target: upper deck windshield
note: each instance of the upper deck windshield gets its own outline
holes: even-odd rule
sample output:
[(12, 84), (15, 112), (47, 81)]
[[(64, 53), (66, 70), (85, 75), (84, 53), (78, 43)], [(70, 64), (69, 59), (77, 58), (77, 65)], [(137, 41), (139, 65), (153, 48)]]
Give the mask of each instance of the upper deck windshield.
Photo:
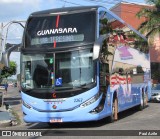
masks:
[(89, 12), (73, 13), (62, 15), (58, 15), (50, 14), (43, 16), (34, 16), (29, 18), (25, 34), (25, 48), (46, 48), (61, 47), (74, 46), (78, 44), (83, 45), (81, 44), (93, 43), (95, 39), (95, 30), (96, 24), (95, 26), (96, 20), (96, 13), (95, 11), (91, 11)]
[(71, 89), (79, 87), (88, 85), (89, 84), (93, 84), (95, 81), (94, 70), (94, 66), (92, 58), (92, 49), (86, 49), (84, 50), (80, 50), (61, 53), (57, 53), (53, 54), (54, 53), (40, 54), (28, 54), (22, 55), (22, 72), (23, 70), (22, 77), (22, 88), (29, 90), (32, 89), (54, 89), (56, 90)]

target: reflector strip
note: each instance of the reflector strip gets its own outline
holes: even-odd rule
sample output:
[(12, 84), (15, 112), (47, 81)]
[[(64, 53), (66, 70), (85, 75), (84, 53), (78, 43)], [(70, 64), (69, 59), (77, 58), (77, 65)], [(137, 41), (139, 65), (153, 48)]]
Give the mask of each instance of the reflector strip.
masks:
[(52, 47), (56, 48), (56, 41), (54, 41), (54, 46)]
[(56, 21), (56, 28), (58, 28), (59, 24), (59, 20), (60, 16), (58, 14)]
[[(59, 20), (60, 16), (58, 14), (56, 21), (56, 28), (58, 28), (59, 24)], [(56, 48), (56, 41), (54, 39), (54, 43), (53, 47)]]

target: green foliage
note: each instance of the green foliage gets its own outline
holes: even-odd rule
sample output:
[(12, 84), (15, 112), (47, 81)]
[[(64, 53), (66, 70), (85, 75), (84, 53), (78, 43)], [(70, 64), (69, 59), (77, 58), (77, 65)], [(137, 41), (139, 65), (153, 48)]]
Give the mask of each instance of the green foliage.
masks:
[(148, 20), (144, 22), (143, 22), (138, 29), (141, 33), (146, 34), (147, 39), (149, 37), (154, 37), (155, 35), (156, 34), (160, 32), (160, 0), (147, 0), (147, 3), (150, 4), (154, 5), (154, 8), (144, 8), (135, 15), (139, 18), (144, 17)]
[(101, 19), (100, 22), (101, 25), (100, 32), (101, 35), (105, 34), (110, 33), (112, 32), (112, 28), (110, 23), (107, 22), (109, 21), (105, 18), (103, 19)]
[(133, 44), (134, 44), (135, 47), (134, 48), (138, 49), (142, 52), (144, 53), (148, 53), (149, 51), (148, 42), (134, 32), (130, 32), (130, 33), (127, 37), (135, 40)]
[(10, 63), (10, 68), (6, 67), (4, 67), (1, 73), (0, 78), (0, 79), (9, 77), (16, 74), (17, 70), (16, 71), (17, 65), (14, 61), (10, 61), (9, 65)]
[(137, 73), (144, 73), (144, 72), (141, 66), (137, 66)]
[[(110, 23), (108, 23), (108, 19), (106, 18), (104, 18), (100, 20), (100, 27), (101, 25), (100, 31), (100, 35), (108, 34), (113, 32), (112, 28)], [(108, 51), (107, 41), (108, 42), (109, 41), (107, 37), (106, 36), (106, 40), (105, 38), (102, 45), (101, 56), (101, 58), (105, 59), (105, 57), (109, 55), (114, 55), (112, 53)]]
[(108, 40), (106, 38), (103, 42), (102, 47), (101, 54), (104, 59), (105, 59), (105, 57), (109, 55), (114, 55), (112, 53), (108, 51), (108, 45), (107, 44)]

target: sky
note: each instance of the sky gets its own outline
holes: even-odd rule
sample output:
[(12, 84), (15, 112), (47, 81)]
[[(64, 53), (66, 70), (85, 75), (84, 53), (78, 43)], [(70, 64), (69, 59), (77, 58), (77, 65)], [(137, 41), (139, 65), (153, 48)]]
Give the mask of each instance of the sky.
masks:
[[(94, 0), (98, 2), (93, 2), (93, 0), (79, 0), (78, 1), (72, 0), (0, 0), (0, 22), (15, 20), (26, 20), (30, 13), (37, 11), (54, 8), (58, 8), (66, 6), (72, 6), (89, 5), (94, 5), (96, 4), (105, 6), (108, 8), (121, 1), (122, 0)], [(129, 2), (145, 3), (145, 0), (125, 0)], [(101, 1), (103, 3), (101, 3), (97, 1)]]
[[(75, 0), (0, 0), (0, 23), (4, 23), (2, 24), (5, 25), (11, 21), (26, 21), (28, 17), (32, 12), (44, 10), (49, 9), (59, 8), (63, 7), (76, 6), (81, 6), (85, 5), (89, 6), (94, 5), (102, 5), (109, 9), (110, 8), (122, 0), (77, 0), (79, 1)], [(8, 27), (8, 31), (7, 38), (6, 42), (11, 43), (20, 43), (21, 41), (22, 36), (23, 32), (23, 28), (20, 25), (16, 24), (12, 24)], [(19, 65), (20, 63), (19, 58), (20, 54), (18, 53), (11, 53), (10, 59), (18, 64), (17, 75), (19, 72)], [(138, 3), (145, 4), (145, 0), (124, 0), (127, 2), (134, 2)], [(6, 32), (7, 26), (3, 28), (3, 37), (7, 36), (6, 35)], [(16, 77), (15, 75), (14, 78)]]

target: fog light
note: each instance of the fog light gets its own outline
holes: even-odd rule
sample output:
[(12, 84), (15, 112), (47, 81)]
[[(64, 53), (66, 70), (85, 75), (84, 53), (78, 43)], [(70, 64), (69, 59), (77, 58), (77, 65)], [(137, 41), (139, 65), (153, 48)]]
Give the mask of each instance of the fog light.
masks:
[(101, 112), (103, 110), (103, 106), (99, 106), (97, 107), (91, 111), (90, 112), (90, 113), (95, 114)]

